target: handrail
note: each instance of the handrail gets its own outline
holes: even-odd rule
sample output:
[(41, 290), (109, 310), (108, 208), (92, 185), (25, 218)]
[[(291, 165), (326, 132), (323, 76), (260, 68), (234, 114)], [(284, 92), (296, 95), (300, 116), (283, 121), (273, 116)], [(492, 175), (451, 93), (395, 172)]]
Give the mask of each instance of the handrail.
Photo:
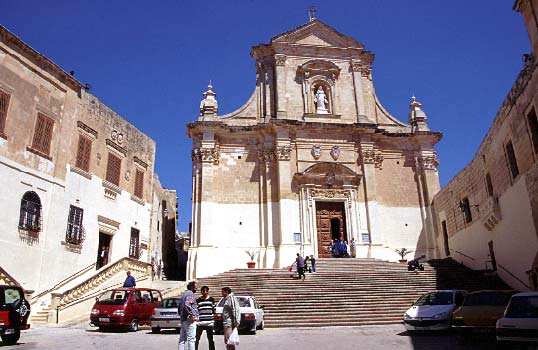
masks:
[(527, 283), (523, 282), (520, 278), (516, 276), (504, 266), (501, 264), (497, 263), (497, 266), (504, 270), (507, 273), (513, 278), (515, 279), (524, 286), (530, 290), (532, 289)]
[(96, 264), (95, 262), (74, 273), (58, 283), (52, 287), (32, 297), (31, 302), (34, 303), (40, 298), (45, 295), (55, 290), (61, 286), (69, 282), (83, 273), (94, 267)]
[(452, 249), (449, 248), (449, 250), (459, 254), (471, 260), (475, 261), (475, 259), (467, 255), (466, 254), (456, 250)]

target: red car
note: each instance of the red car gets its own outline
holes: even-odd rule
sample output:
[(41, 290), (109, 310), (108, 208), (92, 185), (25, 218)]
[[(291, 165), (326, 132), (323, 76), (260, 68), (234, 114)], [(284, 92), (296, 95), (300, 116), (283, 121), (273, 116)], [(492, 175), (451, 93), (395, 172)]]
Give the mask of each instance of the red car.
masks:
[(160, 291), (154, 289), (142, 288), (118, 288), (106, 292), (98, 297), (92, 309), (90, 317), (90, 325), (99, 327), (101, 329), (116, 327), (127, 327), (131, 332), (137, 332), (139, 325), (150, 324), (150, 319), (153, 309), (161, 302), (162, 298)]
[(30, 326), (27, 322), (30, 312), (30, 306), (24, 295), (22, 288), (16, 286), (0, 285), (0, 336), (4, 345), (11, 345), (16, 344), (20, 337), (20, 331), (26, 329), (30, 328)]

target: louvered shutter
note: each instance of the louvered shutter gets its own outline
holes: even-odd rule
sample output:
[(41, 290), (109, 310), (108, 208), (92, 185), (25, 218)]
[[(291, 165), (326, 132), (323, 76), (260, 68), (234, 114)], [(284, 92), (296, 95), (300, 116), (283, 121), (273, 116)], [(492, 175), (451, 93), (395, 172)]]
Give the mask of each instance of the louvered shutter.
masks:
[(2, 91), (0, 91), (0, 133), (4, 133), (5, 126), (7, 117), (7, 113), (10, 99), (10, 95)]
[(40, 146), (42, 143), (43, 136), (44, 130), (44, 121), (40, 114), (38, 114), (37, 122), (34, 134), (33, 144), (32, 147), (37, 150), (40, 150)]
[(77, 151), (76, 166), (82, 170), (89, 171), (89, 164), (91, 152), (91, 148), (92, 142), (91, 140), (79, 134), (79, 138)]
[(141, 171), (137, 169), (135, 175), (135, 196), (142, 198), (143, 196), (143, 183), (144, 173)]
[(121, 167), (121, 159), (110, 152), (108, 155), (107, 167), (106, 180), (118, 186), (119, 186)]
[(50, 147), (52, 136), (54, 121), (50, 118), (40, 113), (38, 115), (34, 138), (32, 147), (36, 150), (48, 156), (50, 152)]

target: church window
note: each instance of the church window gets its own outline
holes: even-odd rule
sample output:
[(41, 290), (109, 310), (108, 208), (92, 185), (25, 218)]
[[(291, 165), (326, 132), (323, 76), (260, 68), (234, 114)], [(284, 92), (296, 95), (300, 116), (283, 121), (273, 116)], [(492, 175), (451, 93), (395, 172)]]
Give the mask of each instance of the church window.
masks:
[(143, 197), (143, 186), (144, 174), (141, 170), (137, 169), (136, 168), (135, 177), (135, 182), (134, 193), (136, 197), (141, 198)]
[(519, 171), (517, 161), (514, 150), (513, 145), (511, 141), (510, 141), (505, 145), (506, 150), (506, 154), (511, 174), (513, 179), (517, 177), (519, 175)]
[(108, 157), (107, 164), (106, 177), (106, 181), (107, 181), (118, 186), (119, 186), (121, 169), (121, 159), (117, 156), (109, 152)]
[(83, 242), (84, 238), (84, 232), (82, 224), (83, 220), (83, 209), (72, 205), (71, 204), (68, 219), (66, 235), (66, 242), (77, 245), (79, 245)]
[(138, 229), (132, 228), (131, 229), (130, 243), (129, 250), (129, 257), (135, 259), (139, 259), (140, 255), (140, 232)]
[(0, 135), (4, 135), (5, 127), (7, 116), (8, 108), (10, 100), (10, 95), (0, 90)]
[(32, 149), (45, 156), (49, 156), (53, 130), (54, 124), (54, 120), (45, 115), (41, 113), (38, 113), (37, 121), (35, 129), (33, 141), (32, 145)]
[(83, 170), (87, 172), (89, 171), (90, 157), (91, 155), (92, 141), (88, 138), (80, 134), (79, 136), (76, 159), (76, 167)]
[(19, 228), (25, 230), (37, 232), (41, 231), (41, 214), (42, 208), (40, 198), (35, 192), (31, 191), (25, 193), (22, 198), (21, 203), (19, 221)]
[(533, 146), (533, 147), (535, 154), (538, 154), (538, 121), (536, 113), (534, 107), (533, 107), (527, 116), (530, 131), (531, 135), (531, 139)]

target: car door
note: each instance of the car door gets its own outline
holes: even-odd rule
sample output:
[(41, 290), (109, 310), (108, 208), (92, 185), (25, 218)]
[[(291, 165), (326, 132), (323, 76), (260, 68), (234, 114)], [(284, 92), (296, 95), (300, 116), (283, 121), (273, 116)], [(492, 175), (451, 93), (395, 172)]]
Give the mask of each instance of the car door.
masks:
[(260, 309), (259, 305), (254, 297), (252, 297), (251, 303), (254, 309), (255, 316), (256, 320), (256, 326), (259, 326), (261, 323), (263, 319), (263, 311), (264, 310)]
[(129, 323), (132, 319), (138, 319), (140, 324), (140, 319), (142, 312), (141, 293), (137, 290), (136, 290), (131, 293), (128, 304), (129, 310), (130, 310), (128, 319)]

